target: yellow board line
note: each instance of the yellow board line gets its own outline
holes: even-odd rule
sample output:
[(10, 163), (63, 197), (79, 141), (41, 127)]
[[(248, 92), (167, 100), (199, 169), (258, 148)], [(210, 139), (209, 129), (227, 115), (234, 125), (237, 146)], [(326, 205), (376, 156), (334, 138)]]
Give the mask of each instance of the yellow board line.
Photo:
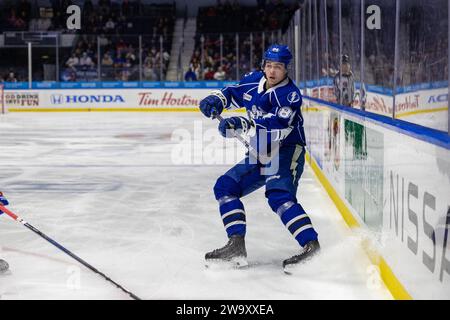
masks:
[(443, 111), (447, 111), (448, 109), (448, 107), (441, 107), (443, 108), (428, 109), (424, 110), (420, 110), (405, 112), (400, 114), (396, 114), (396, 118), (400, 118), (405, 117), (411, 115), (426, 113), (430, 113)]
[[(397, 300), (412, 300), (411, 296), (397, 278), (385, 260), (370, 243), (366, 241), (363, 245), (363, 247), (371, 262), (379, 267), (381, 278), (392, 295)], [(310, 165), (316, 176), (323, 186), (334, 203), (349, 227), (351, 228), (360, 227), (360, 225), (353, 215), (350, 210), (333, 187), (324, 174), (316, 162), (315, 159), (310, 156), (309, 152), (306, 152), (306, 159)]]

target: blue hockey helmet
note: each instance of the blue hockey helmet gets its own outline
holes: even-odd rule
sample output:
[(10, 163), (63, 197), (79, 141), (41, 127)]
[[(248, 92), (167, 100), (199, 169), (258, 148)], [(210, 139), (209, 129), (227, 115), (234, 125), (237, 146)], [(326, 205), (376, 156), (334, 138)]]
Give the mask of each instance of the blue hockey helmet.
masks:
[(290, 62), (293, 56), (292, 55), (290, 51), (288, 46), (276, 44), (273, 44), (265, 51), (263, 59), (263, 67), (265, 63), (267, 60), (272, 61), (284, 63), (286, 68)]

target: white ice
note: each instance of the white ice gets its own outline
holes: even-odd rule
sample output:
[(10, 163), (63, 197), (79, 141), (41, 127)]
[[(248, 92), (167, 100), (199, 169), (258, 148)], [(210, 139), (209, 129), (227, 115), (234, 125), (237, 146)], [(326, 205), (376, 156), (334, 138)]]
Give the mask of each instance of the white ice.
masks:
[[(301, 267), (295, 275), (283, 274), (281, 261), (299, 252), (299, 246), (269, 207), (261, 189), (243, 199), (247, 214), (247, 249), (250, 268), (245, 270), (209, 270), (204, 268), (204, 253), (226, 244), (226, 236), (212, 191), (215, 181), (231, 164), (194, 164), (176, 164), (179, 159), (173, 159), (174, 149), (181, 146), (179, 140), (171, 138), (174, 132), (191, 133), (192, 150), (200, 151), (208, 146), (199, 144), (199, 133), (218, 141), (215, 152), (224, 152), (222, 141), (215, 128), (218, 124), (195, 113), (11, 113), (0, 117), (0, 188), (11, 201), (10, 209), (34, 226), (138, 296), (144, 299), (391, 299), (390, 293), (376, 278), (376, 274), (361, 246), (359, 237), (349, 229), (308, 165), (301, 179), (298, 198), (311, 217), (320, 238), (322, 249), (321, 254)], [(128, 296), (98, 275), (89, 270), (19, 223), (4, 214), (0, 218), (0, 255), (10, 263), (10, 272), (0, 276), (0, 299), (128, 299)], [(228, 147), (227, 153), (235, 152)]]

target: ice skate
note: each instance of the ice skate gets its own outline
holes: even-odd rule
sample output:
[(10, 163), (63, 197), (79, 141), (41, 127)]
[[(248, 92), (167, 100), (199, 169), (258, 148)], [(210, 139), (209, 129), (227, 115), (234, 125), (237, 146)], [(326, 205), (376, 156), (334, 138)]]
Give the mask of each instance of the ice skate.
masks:
[(301, 264), (309, 260), (314, 256), (320, 251), (320, 245), (318, 241), (316, 240), (312, 240), (314, 241), (310, 241), (303, 247), (303, 251), (301, 253), (283, 261), (283, 268), (286, 274), (291, 274), (292, 269)]
[(221, 266), (227, 267), (228, 266), (235, 268), (243, 268), (248, 266), (247, 258), (247, 254), (245, 246), (245, 240), (243, 236), (234, 235), (229, 238), (228, 243), (224, 247), (214, 250), (210, 252), (206, 253), (205, 257), (206, 263), (206, 267)]

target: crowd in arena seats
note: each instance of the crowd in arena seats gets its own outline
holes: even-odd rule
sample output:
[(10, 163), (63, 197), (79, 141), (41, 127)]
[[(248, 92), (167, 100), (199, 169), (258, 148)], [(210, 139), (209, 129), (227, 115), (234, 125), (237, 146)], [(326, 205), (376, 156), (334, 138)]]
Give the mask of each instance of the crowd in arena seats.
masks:
[(5, 73), (7, 74), (0, 74), (0, 83), (5, 82), (15, 82), (24, 81), (26, 80), (22, 78), (18, 75), (11, 69), (10, 70)]
[[(2, 18), (3, 22), (2, 26), (4, 29), (19, 30), (27, 30), (29, 23), (31, 19), (31, 4), (29, 0), (19, 0), (21, 1), (11, 2), (6, 11), (6, 17), (4, 16)], [(5, 12), (4, 10), (3, 16)]]
[[(234, 80), (245, 73), (259, 68), (261, 62), (263, 47), (263, 32), (265, 37), (264, 44), (266, 47), (273, 36), (278, 30), (286, 29), (291, 18), (298, 7), (298, 3), (287, 5), (281, 0), (257, 0), (257, 6), (252, 7), (239, 5), (239, 1), (218, 0), (216, 6), (200, 7), (197, 18), (197, 29), (195, 50), (192, 56), (190, 66), (185, 75), (185, 80)], [(239, 32), (238, 44), (240, 49), (238, 54), (236, 48), (236, 32)], [(220, 54), (221, 42), (222, 40), (222, 58)]]
[(0, 32), (5, 31), (40, 31), (53, 30), (64, 31), (63, 28), (65, 28), (67, 19), (66, 8), (72, 4), (71, 0), (50, 0), (51, 7), (38, 7), (36, 2), (29, 0), (21, 0), (17, 1), (9, 0), (5, 0), (0, 4), (0, 8), (2, 11), (0, 14)]
[[(175, 4), (153, 4), (138, 0), (86, 0), (82, 2), (69, 0), (49, 0), (47, 5), (29, 0), (21, 0), (17, 1), (7, 0), (0, 3), (0, 32), (7, 31), (57, 31), (61, 33), (72, 33), (76, 35), (72, 48), (60, 47), (60, 81), (118, 80), (124, 81), (131, 80), (164, 80), (169, 63), (175, 18)], [(66, 8), (73, 4), (81, 5), (81, 30), (68, 30)], [(0, 63), (0, 81), (10, 79), (2, 74), (10, 74), (7, 60)], [(14, 70), (15, 79), (24, 79), (17, 75), (27, 73), (25, 59), (22, 63), (22, 70)], [(139, 39), (140, 35), (142, 48), (142, 77), (140, 73)], [(13, 57), (5, 53), (0, 47), (0, 56), (9, 59)], [(36, 67), (33, 71), (33, 78), (38, 71)]]
[[(66, 63), (62, 77), (63, 81), (75, 81), (95, 79), (123, 81), (149, 80), (154, 81), (163, 80), (169, 64), (173, 30), (175, 19), (175, 5), (150, 5), (146, 6), (140, 5), (138, 1), (122, 0), (121, 4), (105, 0), (100, 0), (95, 4), (88, 0), (84, 4), (82, 14), (84, 23), (82, 33), (97, 36), (87, 36), (83, 35), (67, 60), (69, 62), (75, 61), (75, 66), (70, 66)], [(142, 40), (142, 58), (139, 54), (139, 35)]]
[[(142, 49), (142, 61), (140, 64), (139, 47), (138, 37), (121, 37), (105, 35), (101, 37), (89, 36), (84, 36), (78, 43), (68, 59), (65, 61), (65, 69), (62, 76), (62, 81), (71, 81), (90, 80), (100, 78), (104, 80), (129, 81), (145, 80), (154, 81), (161, 81), (167, 70), (170, 58), (169, 52), (165, 49), (161, 52), (158, 38), (144, 37)], [(98, 49), (97, 41), (99, 41), (100, 53), (98, 53)], [(142, 76), (140, 74), (140, 65), (142, 65)]]
[[(48, 0), (44, 1), (24, 0), (1, 0), (0, 5), (0, 31), (53, 30), (64, 33), (75, 33), (73, 47), (59, 47), (59, 80), (67, 81), (90, 80), (164, 80), (169, 61), (175, 18), (175, 4), (156, 5), (140, 0)], [(189, 70), (185, 74), (185, 80), (235, 80), (245, 73), (259, 68), (264, 47), (278, 37), (278, 30), (285, 30), (296, 8), (305, 9), (305, 0), (286, 3), (281, 0), (256, 0), (254, 7), (242, 6), (238, 0), (218, 0), (215, 6), (199, 7), (197, 19), (197, 33)], [(403, 85), (444, 80), (448, 79), (448, 41), (446, 24), (449, 19), (445, 10), (441, 12), (431, 5), (419, 5), (409, 4), (400, 14), (400, 35), (398, 39), (401, 53), (399, 59), (398, 85)], [(365, 33), (365, 82), (391, 88), (393, 84), (395, 28), (394, 24), (385, 26), (383, 30)], [(357, 7), (351, 6), (349, 1), (342, 1), (342, 54), (349, 54), (351, 65), (357, 69), (361, 58), (357, 43), (360, 37), (357, 31), (359, 27)], [(321, 76), (333, 76), (339, 68), (339, 29), (335, 26), (337, 19), (330, 7), (337, 2), (327, 1), (328, 29), (325, 39), (319, 38), (321, 43), (328, 39), (328, 56), (323, 51), (320, 66)], [(24, 81), (28, 80), (26, 50), (1, 47), (0, 52), (0, 81)], [(82, 30), (69, 32), (66, 27), (66, 8), (73, 3), (82, 5)], [(384, 10), (394, 22), (395, 6), (390, 0), (382, 0), (391, 10)], [(33, 79), (40, 80), (39, 68), (33, 68)], [(139, 55), (139, 35), (141, 35), (142, 51)], [(37, 52), (33, 57), (33, 65), (38, 57)], [(239, 34), (237, 51), (235, 36)], [(162, 50), (160, 40), (161, 35), (163, 39)], [(314, 55), (306, 60), (313, 61)], [(308, 62), (310, 69), (315, 67)]]

